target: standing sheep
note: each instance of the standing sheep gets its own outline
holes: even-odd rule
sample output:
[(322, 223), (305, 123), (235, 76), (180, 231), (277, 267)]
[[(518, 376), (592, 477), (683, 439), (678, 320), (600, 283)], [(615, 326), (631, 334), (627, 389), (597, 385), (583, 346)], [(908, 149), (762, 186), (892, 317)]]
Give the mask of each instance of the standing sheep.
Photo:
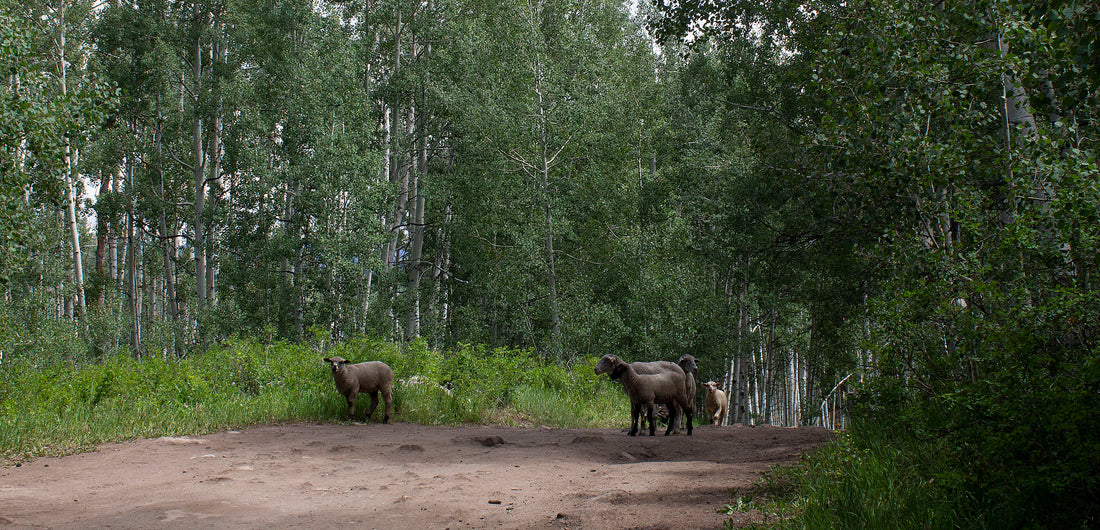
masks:
[(724, 392), (718, 389), (718, 384), (712, 381), (708, 381), (702, 385), (707, 388), (706, 407), (711, 420), (711, 425), (721, 425), (727, 410), (727, 398)]
[(354, 420), (354, 414), (356, 398), (359, 393), (369, 393), (371, 397), (371, 403), (365, 418), (368, 422), (378, 403), (378, 393), (381, 392), (385, 405), (383, 423), (389, 423), (392, 411), (393, 372), (389, 366), (379, 361), (373, 361), (353, 364), (339, 356), (324, 359), (324, 361), (330, 363), (336, 386), (339, 392), (345, 397), (348, 404), (348, 420)]
[[(628, 436), (637, 436), (639, 429), (639, 417), (644, 410), (648, 417), (650, 436), (654, 436), (656, 427), (655, 408), (656, 403), (668, 404), (671, 411), (677, 406), (686, 413), (688, 435), (692, 434), (693, 407), (687, 396), (686, 378), (682, 369), (675, 365), (676, 369), (654, 374), (640, 374), (632, 366), (613, 355), (604, 355), (595, 367), (595, 374), (608, 373), (611, 379), (621, 379), (624, 388), (631, 401), (631, 426)], [(671, 420), (665, 436), (671, 435), (673, 425)], [(647, 418), (642, 417), (642, 429)]]
[[(665, 372), (683, 373), (686, 379), (688, 399), (694, 407), (697, 390), (694, 374), (698, 371), (696, 359), (691, 354), (685, 354), (675, 363), (667, 361), (635, 362), (630, 364), (638, 374), (657, 374)], [(673, 426), (673, 433), (679, 433), (683, 425), (683, 412), (677, 407), (670, 407), (668, 414), (669, 421)]]
[[(629, 364), (636, 373), (645, 375), (658, 374), (668, 372), (680, 374), (684, 371), (675, 363), (667, 361), (637, 361)], [(678, 419), (680, 411), (673, 403), (662, 403), (657, 412), (657, 416), (663, 420), (667, 420), (673, 428), (673, 432), (679, 432), (674, 422)]]

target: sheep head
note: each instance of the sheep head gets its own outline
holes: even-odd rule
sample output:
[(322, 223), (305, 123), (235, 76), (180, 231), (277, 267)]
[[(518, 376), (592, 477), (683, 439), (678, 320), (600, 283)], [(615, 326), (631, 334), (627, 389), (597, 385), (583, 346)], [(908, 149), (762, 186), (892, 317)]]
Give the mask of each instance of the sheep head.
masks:
[(698, 372), (697, 362), (694, 356), (690, 354), (683, 354), (679, 359), (677, 363), (686, 373), (690, 373), (694, 374)]
[(613, 355), (604, 355), (598, 362), (594, 370), (597, 375), (610, 372), (613, 365), (619, 359)]
[(595, 367), (595, 371), (596, 375), (608, 373), (611, 380), (619, 379), (629, 367), (629, 365), (616, 356), (608, 354), (602, 357)]
[(712, 381), (708, 381), (708, 382), (701, 385), (707, 388), (707, 392), (710, 393), (714, 392), (718, 390), (718, 385), (716, 382)]
[(338, 373), (351, 362), (339, 356), (334, 356), (330, 358), (324, 358), (323, 361), (331, 364), (331, 368), (334, 373)]
[(603, 356), (597, 364), (595, 368), (595, 373), (598, 375), (606, 373), (610, 374), (611, 379), (617, 379), (625, 369), (626, 363), (616, 356), (608, 354)]

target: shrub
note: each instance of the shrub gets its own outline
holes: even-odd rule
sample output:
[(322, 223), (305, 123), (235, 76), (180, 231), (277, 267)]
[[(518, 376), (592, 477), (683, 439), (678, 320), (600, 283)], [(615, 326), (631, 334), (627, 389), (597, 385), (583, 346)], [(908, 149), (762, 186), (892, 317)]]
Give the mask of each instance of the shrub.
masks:
[[(202, 433), (214, 430), (281, 421), (342, 421), (346, 409), (321, 358), (335, 354), (354, 361), (381, 360), (395, 369), (395, 420), (447, 425), (499, 421), (573, 427), (612, 425), (626, 414), (620, 390), (592, 373), (592, 361), (565, 366), (546, 362), (527, 350), (494, 349), (468, 344), (447, 352), (431, 350), (422, 340), (402, 345), (363, 337), (344, 342), (314, 345), (234, 339), (178, 360), (170, 355), (137, 359), (123, 352), (92, 355), (38, 356), (31, 349), (0, 364), (0, 459), (16, 459), (84, 450), (104, 442), (142, 437)], [(431, 382), (426, 385), (405, 385), (400, 382), (417, 375)]]

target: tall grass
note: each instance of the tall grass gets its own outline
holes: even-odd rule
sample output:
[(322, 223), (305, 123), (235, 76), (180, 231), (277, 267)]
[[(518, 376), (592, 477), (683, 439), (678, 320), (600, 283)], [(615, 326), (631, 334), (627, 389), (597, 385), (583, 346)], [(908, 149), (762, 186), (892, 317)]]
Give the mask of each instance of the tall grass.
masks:
[(732, 500), (731, 509), (757, 509), (769, 517), (767, 528), (828, 529), (841, 528), (942, 529), (964, 527), (959, 516), (967, 502), (953, 486), (954, 481), (936, 442), (902, 437), (885, 425), (859, 425), (856, 430), (840, 433), (835, 440), (802, 459), (799, 465), (788, 468), (773, 468), (757, 486)]
[[(81, 360), (77, 355), (57, 357), (25, 355), (4, 359), (0, 367), (0, 460), (10, 460), (77, 452), (105, 442), (169, 435), (194, 434), (264, 423), (288, 421), (345, 421), (346, 404), (336, 391), (322, 356), (339, 355), (353, 361), (382, 360), (395, 369), (395, 421), (444, 425), (490, 422), (577, 427), (608, 426), (626, 417), (622, 390), (593, 374), (590, 362), (563, 366), (545, 361), (529, 351), (465, 346), (446, 352), (432, 351), (422, 343), (396, 344), (364, 338), (336, 344), (266, 344), (252, 340), (231, 341), (179, 360), (156, 357), (137, 360), (126, 354), (103, 354)], [(428, 384), (405, 384), (414, 374)], [(357, 409), (360, 421), (367, 408), (361, 401)]]

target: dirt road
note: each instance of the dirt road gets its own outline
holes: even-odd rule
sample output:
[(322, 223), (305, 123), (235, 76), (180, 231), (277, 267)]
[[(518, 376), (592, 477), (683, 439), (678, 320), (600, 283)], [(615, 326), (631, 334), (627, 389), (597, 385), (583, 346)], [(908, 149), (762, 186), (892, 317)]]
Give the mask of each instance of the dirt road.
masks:
[[(694, 436), (627, 437), (621, 430), (584, 430), (482, 426), (436, 427), (399, 423), (390, 425), (300, 424), (269, 426), (190, 437), (151, 439), (103, 446), (94, 452), (59, 458), (44, 458), (0, 469), (0, 527), (113, 528), (186, 527), (335, 527), (403, 529), (444, 528), (717, 528), (729, 517), (715, 512), (731, 500), (729, 488), (751, 486), (761, 472), (778, 463), (790, 463), (831, 436), (819, 428), (735, 427), (698, 427)], [(750, 522), (753, 513), (733, 516), (738, 523)]]

